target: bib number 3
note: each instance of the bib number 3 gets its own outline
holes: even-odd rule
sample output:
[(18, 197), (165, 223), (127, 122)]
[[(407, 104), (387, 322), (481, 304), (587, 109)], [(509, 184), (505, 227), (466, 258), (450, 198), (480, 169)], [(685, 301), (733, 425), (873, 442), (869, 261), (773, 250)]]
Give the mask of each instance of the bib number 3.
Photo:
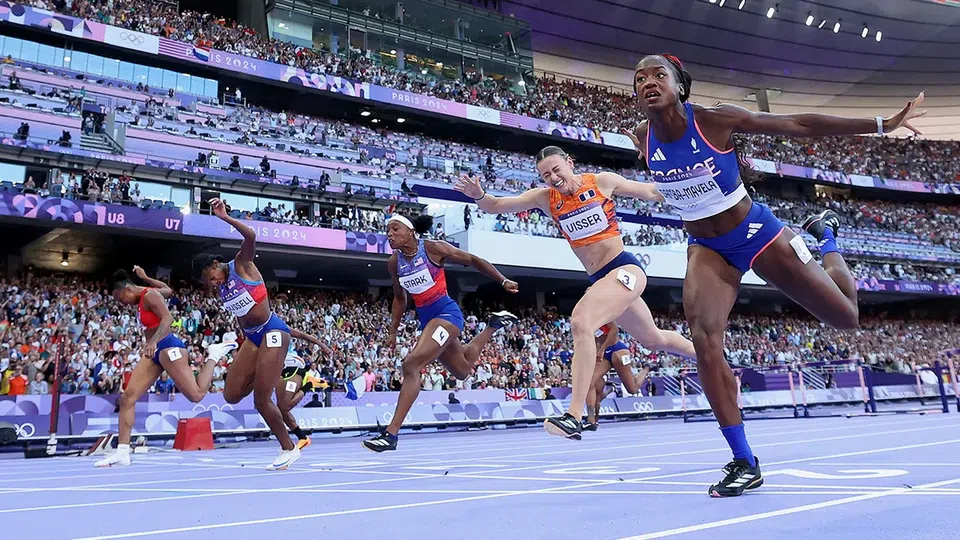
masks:
[(616, 279), (626, 288), (631, 291), (635, 290), (637, 282), (637, 277), (632, 273), (622, 269), (619, 269), (617, 273)]

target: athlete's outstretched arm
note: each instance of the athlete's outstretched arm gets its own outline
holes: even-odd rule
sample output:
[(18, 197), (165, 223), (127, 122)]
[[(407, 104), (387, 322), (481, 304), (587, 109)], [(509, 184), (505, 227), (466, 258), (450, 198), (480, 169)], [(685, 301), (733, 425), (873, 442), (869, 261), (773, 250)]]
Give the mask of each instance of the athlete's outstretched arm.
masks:
[(133, 268), (134, 273), (143, 281), (155, 289), (166, 299), (168, 299), (172, 296), (173, 292), (170, 286), (163, 282), (149, 277), (141, 267), (135, 265)]
[(226, 204), (220, 198), (214, 198), (209, 201), (215, 215), (220, 219), (228, 223), (240, 233), (243, 238), (239, 252), (235, 260), (244, 263), (252, 263), (255, 257), (256, 237), (256, 232), (251, 228), (243, 223), (239, 220), (228, 215), (226, 211)]
[(391, 313), (391, 324), (387, 343), (387, 347), (392, 349), (396, 343), (397, 333), (401, 319), (406, 310), (407, 302), (407, 296), (406, 291), (400, 284), (397, 269), (397, 257), (395, 253), (388, 261), (388, 270), (391, 275), (394, 295)]
[(323, 348), (325, 345), (318, 339), (314, 336), (304, 333), (296, 329), (291, 329), (290, 334), (291, 338), (306, 341), (319, 347)]
[(629, 180), (616, 173), (608, 172), (602, 172), (597, 175), (597, 182), (603, 192), (614, 195), (652, 201), (663, 202), (664, 198), (653, 183), (647, 183)]
[(459, 249), (444, 241), (425, 241), (424, 244), (429, 256), (434, 260), (441, 264), (448, 259), (458, 264), (472, 267), (500, 283), (503, 288), (509, 292), (514, 293), (518, 292), (518, 286), (516, 282), (508, 279), (499, 272), (496, 267), (484, 259)]
[[(754, 112), (732, 104), (723, 104), (716, 108), (706, 109), (716, 119), (734, 132), (745, 133), (755, 133), (801, 137), (819, 137), (878, 133), (877, 118), (849, 118), (815, 113), (781, 114)], [(883, 133), (889, 133), (903, 126), (916, 134), (921, 132), (911, 125), (910, 120), (926, 115), (927, 111), (916, 109), (925, 99), (922, 92), (913, 100), (908, 102), (904, 108), (895, 115), (881, 119)]]
[(453, 188), (471, 198), (484, 212), (497, 214), (502, 213), (513, 213), (536, 208), (543, 210), (549, 198), (547, 188), (534, 188), (514, 197), (497, 197), (489, 194), (481, 187), (479, 178), (462, 175)]

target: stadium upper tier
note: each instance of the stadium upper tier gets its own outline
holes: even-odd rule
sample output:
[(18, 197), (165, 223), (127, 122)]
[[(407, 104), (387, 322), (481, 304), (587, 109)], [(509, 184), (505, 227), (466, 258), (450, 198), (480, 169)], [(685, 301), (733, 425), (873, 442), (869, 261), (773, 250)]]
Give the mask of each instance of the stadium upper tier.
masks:
[[(299, 187), (318, 186), (324, 169), (338, 177), (328, 191), (344, 190), (343, 183), (378, 190), (383, 197), (402, 198), (412, 194), (410, 186), (422, 196), (451, 201), (463, 201), (449, 188), (456, 171), (464, 169), (485, 175), (494, 193), (516, 193), (538, 182), (531, 157), (409, 134), (384, 131), (291, 113), (250, 108), (211, 106), (183, 107), (184, 94), (172, 91), (161, 95), (104, 81), (99, 84), (63, 70), (45, 72), (8, 64), (2, 68), (6, 84), (0, 95), (10, 104), (0, 106), (0, 131), (11, 135), (25, 119), (31, 127), (28, 141), (9, 135), (3, 142), (14, 145), (62, 146), (63, 131), (70, 132), (72, 141), (81, 140), (81, 111), (76, 98), (114, 108), (119, 122), (126, 123), (126, 155), (97, 155), (122, 162), (150, 164), (176, 170), (203, 170), (228, 182), (238, 178), (290, 185), (296, 176)], [(840, 240), (849, 254), (870, 258), (957, 263), (960, 257), (956, 250), (960, 232), (956, 207), (857, 201), (834, 201), (829, 204), (843, 216), (845, 226), (854, 229)], [(620, 214), (628, 221), (679, 227), (678, 217), (660, 206), (621, 200)], [(798, 225), (808, 215), (826, 206), (757, 194), (758, 198), (771, 204), (785, 220)], [(747, 144), (758, 147), (773, 146), (768, 139), (750, 137)], [(798, 149), (791, 157), (806, 156), (799, 145), (780, 144), (775, 147)], [(643, 180), (643, 175), (634, 170), (620, 170), (623, 175)], [(849, 144), (884, 139), (838, 139)], [(269, 174), (262, 169), (263, 157), (268, 157)], [(598, 170), (595, 166), (584, 165), (582, 171)], [(781, 162), (776, 169), (786, 171), (789, 167)]]
[[(632, 145), (618, 130), (635, 127), (640, 120), (639, 109), (632, 104), (632, 97), (571, 81), (538, 79), (523, 87), (524, 95), (516, 94), (489, 78), (474, 84), (446, 79), (438, 80), (374, 63), (372, 55), (350, 51), (349, 57), (296, 46), (287, 42), (262, 36), (233, 22), (212, 15), (186, 11), (178, 13), (169, 4), (95, 0), (71, 3), (70, 14), (89, 19), (86, 23), (64, 16), (53, 25), (60, 33), (203, 64), (263, 78), (277, 80), (496, 125), (525, 129), (631, 149)], [(752, 157), (843, 173), (835, 182), (865, 186), (892, 187), (881, 179), (907, 180), (928, 184), (958, 182), (960, 171), (960, 142), (899, 140), (887, 138), (842, 138), (819, 141), (813, 146), (784, 144), (773, 138), (758, 138), (741, 146)], [(7, 13), (0, 9), (0, 17), (20, 24), (48, 29), (48, 16), (27, 6), (13, 5)], [(134, 46), (113, 37), (107, 26), (91, 20), (143, 32), (143, 44)], [(35, 4), (55, 10), (64, 3), (38, 0)], [(920, 186), (899, 186), (899, 190), (930, 191)], [(759, 166), (771, 173), (780, 172), (774, 164)], [(382, 96), (378, 88), (397, 90)], [(267, 69), (266, 62), (275, 62), (274, 69)], [(4, 46), (3, 54), (13, 54)]]

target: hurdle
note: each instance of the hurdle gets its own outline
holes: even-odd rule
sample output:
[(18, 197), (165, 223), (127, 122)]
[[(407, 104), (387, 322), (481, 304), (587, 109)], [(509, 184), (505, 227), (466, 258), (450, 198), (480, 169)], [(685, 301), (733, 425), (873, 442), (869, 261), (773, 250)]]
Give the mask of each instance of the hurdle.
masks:
[[(890, 409), (886, 410), (877, 408), (877, 403), (875, 395), (872, 373), (871, 369), (864, 369), (863, 364), (857, 366), (860, 376), (861, 391), (864, 401), (864, 413), (848, 413), (845, 417), (880, 416), (903, 414), (916, 414), (920, 415), (949, 413), (949, 407), (943, 379), (944, 367), (940, 360), (936, 360), (932, 368), (917, 367), (916, 364), (911, 364), (911, 368), (914, 372), (918, 397), (920, 398), (921, 407)], [(925, 371), (933, 373), (936, 378), (939, 397), (939, 403), (935, 406), (926, 406), (924, 398), (924, 389), (920, 374)]]
[[(797, 370), (801, 396), (801, 405), (798, 407), (794, 399), (794, 406), (797, 411), (797, 418), (828, 418), (847, 417), (847, 415), (840, 413), (811, 414), (810, 407), (808, 403), (803, 371), (803, 363), (800, 363), (799, 369)], [(863, 381), (862, 368), (858, 365), (858, 371), (860, 371), (860, 380)], [(791, 374), (790, 387), (792, 393), (794, 391)]]
[(954, 394), (956, 410), (960, 414), (960, 383), (958, 383), (956, 366), (953, 357), (956, 355), (960, 354), (960, 349), (954, 349), (952, 350), (943, 351), (941, 354), (946, 357), (946, 361), (951, 384)]
[[(741, 370), (734, 369), (737, 387), (737, 403), (742, 421), (775, 420), (793, 419), (802, 417), (796, 402), (794, 388), (793, 372), (790, 370), (788, 379), (790, 387), (792, 403), (791, 407), (777, 406), (771, 406), (780, 409), (785, 408), (789, 411), (790, 415), (770, 415), (763, 413), (754, 413), (752, 409), (766, 409), (771, 407), (766, 406), (750, 408), (745, 408), (743, 403)], [(717, 422), (716, 416), (711, 412), (705, 410), (703, 414), (696, 415), (687, 408), (687, 400), (685, 379), (690, 370), (681, 369), (679, 377), (682, 415), (684, 423), (703, 422)]]

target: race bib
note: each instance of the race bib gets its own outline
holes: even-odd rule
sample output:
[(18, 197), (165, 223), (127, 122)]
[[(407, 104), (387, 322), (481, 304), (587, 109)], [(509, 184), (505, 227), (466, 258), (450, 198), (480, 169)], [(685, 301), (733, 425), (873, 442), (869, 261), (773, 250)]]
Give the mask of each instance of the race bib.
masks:
[(224, 301), (224, 308), (234, 316), (241, 317), (245, 316), (256, 304), (249, 292), (244, 290), (244, 291), (234, 298)]
[(681, 211), (681, 216), (685, 212), (695, 213), (700, 209), (723, 203), (725, 196), (719, 185), (713, 178), (709, 169), (705, 167), (698, 167), (693, 170), (653, 177), (655, 184), (667, 203)]
[(558, 220), (561, 228), (570, 240), (579, 240), (603, 232), (608, 226), (608, 222), (606, 214), (601, 204), (594, 202), (565, 214), (559, 215)]
[(399, 277), (401, 286), (407, 291), (412, 294), (418, 294), (426, 292), (436, 284), (428, 268), (425, 268), (413, 274)]

